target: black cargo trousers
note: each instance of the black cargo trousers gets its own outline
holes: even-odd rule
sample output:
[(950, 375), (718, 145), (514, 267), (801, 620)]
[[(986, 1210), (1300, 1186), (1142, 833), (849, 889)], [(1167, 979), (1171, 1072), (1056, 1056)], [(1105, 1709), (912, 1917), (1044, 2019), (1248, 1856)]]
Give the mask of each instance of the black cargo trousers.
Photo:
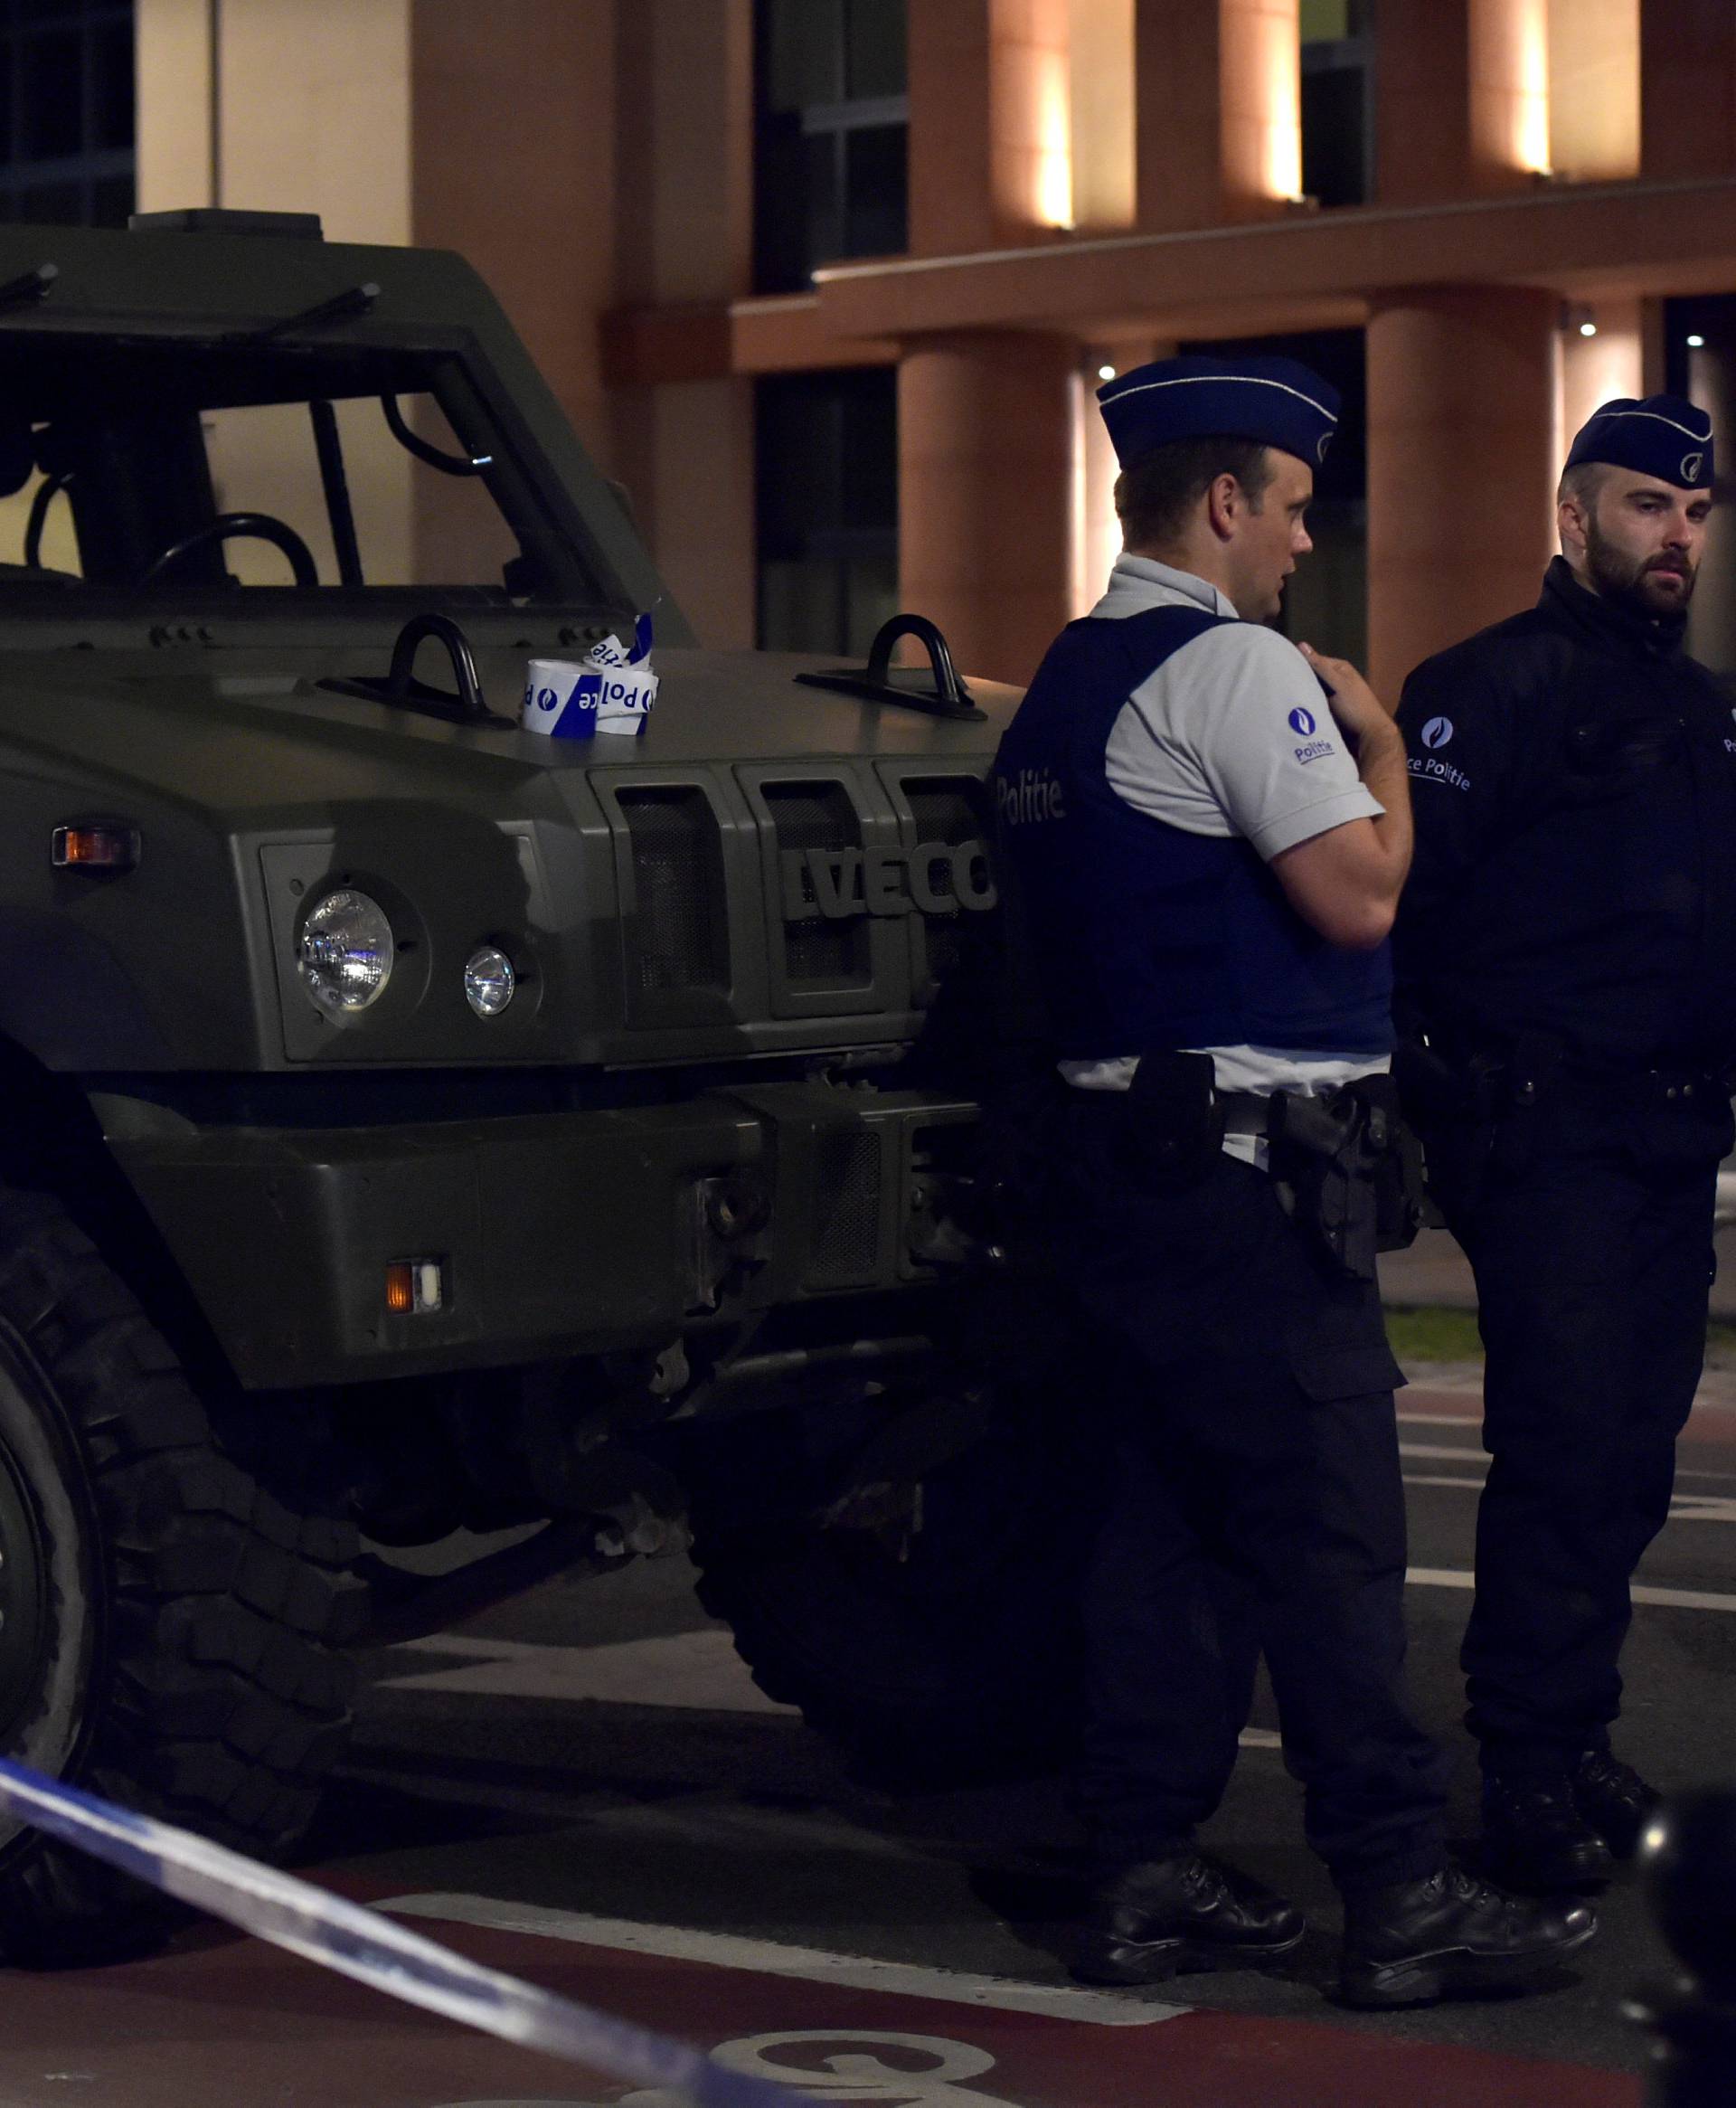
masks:
[(1630, 1620), (1630, 1578), (1669, 1513), (1676, 1440), (1691, 1408), (1703, 1358), (1717, 1168), (1733, 1139), (1728, 1092), (1715, 1078), (1670, 1067), (1594, 1079), (1559, 1072), (1535, 1097), (1489, 1120), (1425, 1130), (1430, 1185), (1475, 1271), (1486, 1352), (1484, 1443), (1491, 1462), (1477, 1516), (1475, 1600), (1463, 1646), (1470, 1726), (1487, 1772), (1511, 1776), (1556, 1775), (1583, 1750), (1605, 1748), (1622, 1697), (1618, 1659)]
[(1397, 1380), (1374, 1288), (1345, 1278), (1283, 1212), (1266, 1173), (1223, 1153), (1184, 1191), (1161, 1191), (1130, 1160), (1120, 1095), (1060, 1089), (1050, 1107), (1051, 1269), (1061, 1279), (1090, 1347), (1080, 1409), (1104, 1462), (1099, 1530), (1084, 1597), (1089, 1708), (1078, 1801), (1106, 1869), (1166, 1855), (1215, 1810), (1231, 1776), (1261, 1651), (1278, 1699), (1286, 1762), (1305, 1788), (1307, 1835), (1342, 1887), (1373, 1886), (1426, 1875), (1441, 1860), (1445, 1760), (1408, 1716), (1403, 1697), (1405, 1526), (1392, 1394)]

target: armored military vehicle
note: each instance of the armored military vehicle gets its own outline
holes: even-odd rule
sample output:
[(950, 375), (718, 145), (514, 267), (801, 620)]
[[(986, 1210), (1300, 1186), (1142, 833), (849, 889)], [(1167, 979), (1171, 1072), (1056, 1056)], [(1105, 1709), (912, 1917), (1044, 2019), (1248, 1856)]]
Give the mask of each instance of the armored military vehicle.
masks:
[[(1033, 1603), (1058, 1497), (1029, 1467), (1034, 1437), (979, 1378), (963, 1318), (984, 1246), (971, 1222), (973, 1101), (916, 1049), (935, 991), (994, 905), (984, 782), (1010, 692), (958, 680), (936, 636), (930, 669), (841, 671), (820, 661), (694, 650), (632, 526), (485, 287), (454, 255), (330, 245), (296, 216), (194, 213), (142, 218), (130, 232), (0, 229), (0, 1747), (46, 1770), (261, 1854), (291, 1848), (349, 1725), (355, 1650), (415, 1636), (540, 1577), (694, 1542), (705, 1592), (767, 1683), (869, 1756), (986, 1750), (1015, 1725), (1042, 1651)], [(24, 1962), (111, 1952), (146, 1935), (146, 1905), (108, 1873), (24, 1830), (0, 1840), (0, 1948)], [(639, 737), (542, 738), (517, 723), (527, 661), (573, 657), (651, 611), (662, 692)], [(480, 1543), (480, 1557), (429, 1581), (399, 1548)]]

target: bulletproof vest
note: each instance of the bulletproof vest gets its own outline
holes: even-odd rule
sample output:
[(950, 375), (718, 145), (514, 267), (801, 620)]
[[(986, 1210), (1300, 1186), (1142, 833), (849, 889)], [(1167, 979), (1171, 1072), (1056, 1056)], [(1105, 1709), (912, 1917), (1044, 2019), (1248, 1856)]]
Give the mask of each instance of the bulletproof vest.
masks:
[(1071, 624), (1052, 647), (1000, 746), (995, 770), (1000, 839), (1024, 900), (1027, 940), (1061, 1058), (1094, 1060), (1167, 1049), (1245, 1045), (1350, 1054), (1378, 1054), (1391, 1048), (1391, 965), (1386, 947), (1362, 952), (1332, 946), (1300, 918), (1249, 840), (1194, 835), (1128, 806), (1106, 780), (1106, 745), (1129, 695), (1172, 655), (1227, 618), (1192, 609), (1161, 608), (1125, 619), (1087, 618)]

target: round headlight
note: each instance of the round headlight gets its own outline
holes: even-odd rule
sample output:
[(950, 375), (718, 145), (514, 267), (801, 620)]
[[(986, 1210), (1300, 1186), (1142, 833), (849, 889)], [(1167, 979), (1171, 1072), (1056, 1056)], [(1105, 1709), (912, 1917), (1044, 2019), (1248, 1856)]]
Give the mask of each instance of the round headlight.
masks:
[(373, 899), (358, 890), (341, 888), (324, 896), (309, 912), (303, 925), (297, 950), (300, 975), (313, 1000), (325, 1011), (340, 1015), (354, 1014), (372, 1005), (384, 990), (393, 967), (393, 941), (386, 913)]
[(517, 978), (511, 959), (499, 948), (486, 944), (477, 949), (466, 963), (464, 973), (465, 992), (470, 1007), (478, 1016), (487, 1018), (501, 1015), (514, 997)]

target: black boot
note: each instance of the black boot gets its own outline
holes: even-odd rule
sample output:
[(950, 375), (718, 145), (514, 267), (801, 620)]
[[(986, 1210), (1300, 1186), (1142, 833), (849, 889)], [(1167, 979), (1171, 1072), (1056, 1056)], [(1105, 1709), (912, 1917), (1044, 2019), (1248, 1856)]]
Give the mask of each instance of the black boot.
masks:
[(1350, 2005), (1371, 2009), (1401, 2007), (1522, 1983), (1585, 1944), (1596, 1932), (1596, 1914), (1584, 1902), (1533, 1900), (1508, 1895), (1450, 1863), (1424, 1879), (1347, 1894), (1340, 1996)]
[(1489, 1877), (1507, 1887), (1530, 1894), (1549, 1895), (1595, 1888), (1607, 1882), (1614, 1867), (1611, 1853), (1599, 1832), (1582, 1815), (1572, 1784), (1565, 1774), (1540, 1778), (1486, 1775), (1483, 1790), (1484, 1836), (1481, 1862)]
[(1585, 1752), (1571, 1777), (1574, 1801), (1580, 1817), (1601, 1839), (1610, 1853), (1619, 1860), (1633, 1857), (1642, 1836), (1660, 1804), (1661, 1795), (1635, 1769), (1615, 1759), (1606, 1749)]
[(1075, 1977), (1092, 1983), (1128, 1985), (1161, 1981), (1180, 1971), (1275, 1962), (1292, 1953), (1305, 1937), (1305, 1921), (1293, 1905), (1251, 1880), (1189, 1851), (1126, 1867), (1100, 1889), (1077, 1944), (1071, 1965)]

